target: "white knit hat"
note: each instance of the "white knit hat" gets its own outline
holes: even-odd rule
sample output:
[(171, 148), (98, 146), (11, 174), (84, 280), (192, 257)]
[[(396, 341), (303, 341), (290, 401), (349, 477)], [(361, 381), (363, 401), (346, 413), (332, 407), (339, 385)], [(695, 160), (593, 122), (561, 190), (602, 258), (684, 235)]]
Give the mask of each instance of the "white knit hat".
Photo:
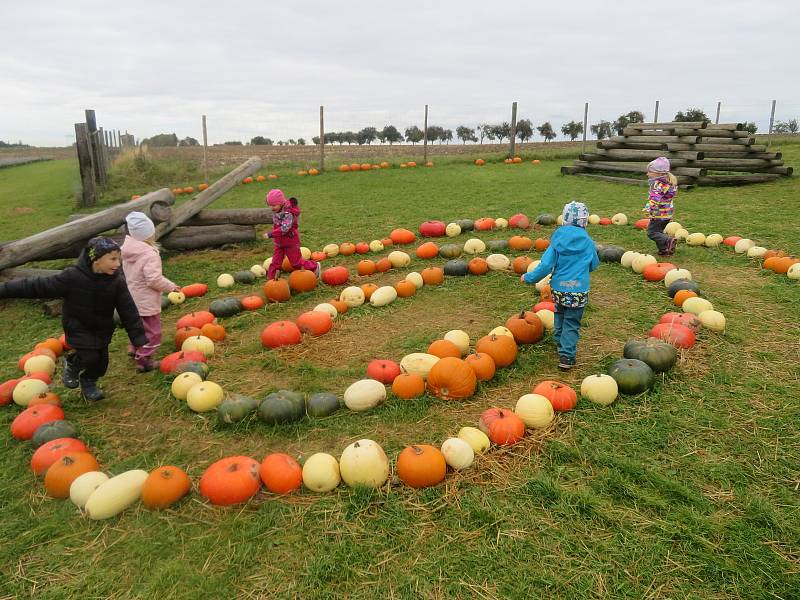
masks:
[(126, 222), (129, 235), (135, 239), (141, 241), (147, 240), (149, 238), (155, 233), (155, 226), (151, 219), (145, 214), (141, 212), (131, 212), (126, 217)]

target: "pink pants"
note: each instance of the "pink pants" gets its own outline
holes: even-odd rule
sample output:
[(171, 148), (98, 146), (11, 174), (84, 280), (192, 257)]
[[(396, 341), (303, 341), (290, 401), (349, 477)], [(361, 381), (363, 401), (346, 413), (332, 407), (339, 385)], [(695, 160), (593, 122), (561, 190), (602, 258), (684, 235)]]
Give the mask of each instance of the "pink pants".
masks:
[(302, 259), (299, 243), (283, 244), (275, 241), (273, 257), (268, 270), (268, 278), (273, 279), (277, 273), (281, 271), (281, 266), (285, 256), (289, 261), (293, 268), (298, 269), (304, 269), (313, 271), (318, 267), (315, 261)]
[(143, 346), (135, 348), (132, 344), (128, 343), (128, 353), (133, 352), (136, 364), (140, 366), (146, 366), (152, 363), (154, 355), (160, 346), (162, 339), (162, 333), (160, 315), (155, 315), (141, 317), (148, 343)]

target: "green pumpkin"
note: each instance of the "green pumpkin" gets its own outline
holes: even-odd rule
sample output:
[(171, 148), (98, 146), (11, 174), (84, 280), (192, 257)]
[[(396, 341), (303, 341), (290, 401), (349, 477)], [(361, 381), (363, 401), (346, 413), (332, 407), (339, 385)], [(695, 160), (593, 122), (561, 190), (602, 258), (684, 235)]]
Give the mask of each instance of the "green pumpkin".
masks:
[(198, 374), (204, 381), (207, 377), (209, 372), (209, 366), (205, 363), (197, 361), (188, 361), (178, 365), (174, 370), (172, 374), (175, 377), (186, 372), (192, 372)]
[(269, 424), (276, 424), (294, 422), (302, 419), (305, 415), (305, 402), (302, 394), (286, 390), (280, 390), (266, 396), (259, 406), (258, 411), (259, 418), (263, 421)]
[(553, 215), (546, 213), (539, 215), (536, 219), (536, 223), (547, 226), (553, 225), (556, 223), (556, 219)]
[(236, 272), (233, 276), (236, 283), (243, 284), (251, 284), (255, 282), (255, 274), (248, 270), (246, 271), (240, 271)]
[(462, 232), (470, 231), (474, 231), (474, 221), (469, 219), (464, 219), (455, 221), (461, 228)]
[(246, 396), (235, 394), (231, 394), (217, 407), (218, 416), (220, 421), (227, 424), (231, 424), (241, 421), (254, 411), (258, 405), (257, 401)]
[(661, 373), (669, 371), (676, 364), (678, 356), (677, 350), (673, 345), (654, 338), (650, 338), (644, 341), (638, 340), (631, 340), (625, 343), (623, 354), (625, 358), (637, 359), (645, 363), (656, 373)]
[(683, 279), (678, 279), (671, 284), (668, 288), (668, 295), (673, 299), (677, 292), (681, 290), (687, 290), (695, 292), (699, 297), (700, 293), (700, 286), (695, 282), (691, 280)]
[(329, 416), (335, 412), (340, 408), (339, 400), (335, 394), (326, 392), (321, 392), (310, 395), (306, 403), (306, 411), (309, 417), (325, 417)]
[(454, 260), (451, 260), (445, 263), (443, 270), (445, 275), (452, 276), (466, 276), (469, 272), (468, 263), (463, 260), (458, 259)]
[(507, 249), (509, 245), (507, 240), (491, 240), (486, 243), (489, 249), (495, 252), (501, 251)]
[(216, 317), (219, 318), (231, 317), (241, 312), (242, 308), (239, 299), (232, 297), (213, 300), (208, 310)]
[(455, 244), (443, 244), (439, 249), (439, 255), (445, 258), (452, 259), (460, 257), (463, 251), (463, 245)]
[(617, 383), (620, 394), (635, 395), (645, 392), (653, 386), (655, 379), (655, 375), (652, 369), (643, 361), (636, 359), (623, 358), (614, 362), (609, 368), (608, 373)]
[(36, 448), (50, 441), (61, 438), (74, 438), (77, 434), (76, 428), (69, 422), (65, 420), (55, 420), (40, 425), (35, 431), (32, 437), (32, 445)]
[(614, 262), (619, 263), (623, 254), (626, 253), (624, 249), (618, 246), (608, 245), (610, 246), (605, 246), (598, 250), (598, 254), (601, 261), (606, 262)]

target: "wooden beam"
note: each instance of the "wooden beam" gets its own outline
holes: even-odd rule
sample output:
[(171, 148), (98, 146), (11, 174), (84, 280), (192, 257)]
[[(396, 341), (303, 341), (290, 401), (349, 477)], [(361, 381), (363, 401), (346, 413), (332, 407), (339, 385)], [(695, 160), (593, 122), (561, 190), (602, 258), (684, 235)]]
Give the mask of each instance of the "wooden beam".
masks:
[[(657, 129), (655, 130), (673, 129), (677, 127), (700, 129), (703, 129), (707, 127), (708, 123), (706, 120), (701, 122), (672, 122), (650, 123), (631, 123), (626, 127), (642, 130), (650, 130)], [(719, 125), (715, 125), (715, 128), (724, 128)]]
[(215, 225), (202, 227), (178, 227), (161, 240), (161, 245), (170, 250), (189, 250), (253, 241), (257, 240), (254, 225)]
[[(643, 174), (647, 172), (647, 164), (622, 163), (599, 161), (574, 161), (574, 165), (584, 170), (639, 173)], [(671, 170), (676, 176), (681, 175), (695, 177), (706, 175), (708, 171), (704, 168), (694, 167), (676, 167)]]
[(596, 153), (610, 157), (616, 160), (632, 160), (637, 161), (652, 160), (661, 156), (664, 156), (670, 159), (674, 158), (678, 158), (690, 160), (701, 160), (703, 157), (703, 152), (687, 151), (675, 151), (665, 152), (650, 150), (645, 150), (621, 149), (617, 150), (613, 149), (608, 150), (598, 149)]
[(751, 145), (755, 143), (755, 137), (740, 137), (736, 138), (720, 137), (702, 137), (701, 135), (696, 143), (722, 145), (720, 144), (729, 145)]
[(75, 123), (76, 145), (82, 189), (80, 206), (84, 207), (93, 207), (96, 203), (97, 193), (93, 159), (87, 126), (85, 123)]
[(734, 158), (738, 159), (742, 158), (753, 159), (779, 160), (783, 157), (781, 152), (747, 152), (749, 153), (735, 152), (708, 151), (704, 152), (705, 158)]
[(7, 281), (12, 279), (34, 277), (45, 277), (58, 274), (59, 270), (33, 268), (17, 267), (15, 268), (11, 268), (0, 271), (0, 281)]
[(623, 132), (626, 142), (636, 142), (647, 143), (658, 142), (667, 143), (671, 142), (676, 143), (686, 143), (693, 144), (698, 142), (699, 138), (698, 136), (690, 136), (660, 135), (655, 135), (648, 132), (643, 135), (637, 135), (629, 130), (624, 128)]
[(739, 175), (710, 175), (706, 177), (698, 178), (697, 183), (701, 185), (739, 184), (758, 183), (773, 181), (780, 179), (782, 176), (778, 174), (765, 174)]
[[(626, 184), (628, 185), (647, 186), (648, 184), (647, 180), (637, 179), (625, 177), (618, 177), (591, 173), (577, 172), (574, 175), (608, 182)], [(678, 177), (678, 188), (684, 190), (690, 190), (693, 186), (692, 184), (694, 180), (692, 178), (682, 177)]]
[(200, 211), (194, 216), (183, 223), (187, 226), (200, 226), (230, 224), (245, 225), (272, 224), (273, 211), (268, 208), (253, 208), (249, 209), (208, 209)]
[[(647, 143), (628, 143), (603, 140), (596, 143), (596, 148), (609, 149), (637, 149), (652, 150), (667, 151), (667, 144), (659, 142)], [(690, 149), (690, 145), (686, 144), (686, 149)]]

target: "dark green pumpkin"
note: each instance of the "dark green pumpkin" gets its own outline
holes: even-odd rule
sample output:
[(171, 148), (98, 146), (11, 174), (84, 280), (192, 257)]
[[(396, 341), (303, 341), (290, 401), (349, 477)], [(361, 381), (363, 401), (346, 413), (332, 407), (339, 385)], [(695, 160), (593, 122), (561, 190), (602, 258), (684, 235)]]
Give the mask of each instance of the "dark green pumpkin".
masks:
[(439, 255), (445, 258), (452, 259), (460, 257), (463, 251), (463, 245), (450, 243), (442, 245), (439, 249)]
[(220, 421), (227, 424), (231, 424), (241, 421), (254, 411), (258, 405), (257, 401), (249, 397), (237, 394), (231, 394), (217, 407), (218, 416)]
[(553, 215), (546, 213), (538, 215), (536, 219), (536, 223), (547, 226), (553, 225), (556, 223), (556, 219)]
[(243, 284), (251, 284), (255, 282), (255, 274), (248, 270), (249, 271), (240, 271), (236, 272), (233, 276), (236, 283)]
[(280, 390), (266, 396), (259, 406), (258, 411), (259, 418), (263, 421), (269, 424), (275, 424), (295, 422), (301, 419), (305, 416), (305, 402), (302, 394), (296, 392), (285, 390)]
[(604, 262), (612, 262), (619, 263), (623, 254), (624, 254), (625, 250), (618, 246), (608, 245), (610, 246), (605, 246), (600, 250), (598, 252), (600, 260)]
[(32, 437), (32, 445), (36, 448), (50, 441), (61, 438), (74, 438), (77, 434), (76, 428), (69, 422), (65, 420), (55, 420), (40, 425), (35, 431)]
[(608, 373), (617, 383), (620, 394), (635, 395), (645, 392), (653, 386), (655, 379), (654, 371), (643, 361), (636, 359), (623, 358), (614, 362), (609, 368)]
[(209, 372), (209, 368), (207, 364), (199, 361), (187, 361), (177, 366), (172, 374), (176, 377), (181, 374), (187, 372), (192, 372), (198, 374), (204, 381), (207, 377)]
[(687, 290), (692, 291), (699, 295), (700, 295), (700, 286), (695, 282), (691, 280), (683, 279), (679, 279), (671, 283), (668, 289), (668, 295), (673, 299), (678, 291), (683, 290)]
[(496, 252), (507, 249), (509, 245), (507, 240), (491, 240), (486, 243), (489, 249)]
[(456, 260), (451, 260), (445, 263), (443, 270), (445, 275), (452, 276), (466, 276), (469, 272), (468, 263), (463, 260), (459, 259), (454, 259)]
[(666, 372), (673, 368), (677, 361), (678, 355), (677, 349), (673, 345), (654, 338), (649, 338), (646, 340), (630, 340), (625, 344), (623, 354), (624, 358), (636, 359), (645, 363), (656, 373), (661, 373)]
[(306, 405), (306, 411), (309, 417), (326, 417), (334, 413), (340, 408), (340, 404), (339, 400), (335, 394), (327, 392), (313, 393), (307, 400)]
[(455, 221), (461, 228), (462, 232), (474, 230), (474, 221), (469, 219), (463, 219), (461, 220)]
[(220, 318), (231, 317), (241, 312), (242, 308), (238, 298), (229, 297), (215, 300), (210, 305), (209, 310), (215, 317)]

